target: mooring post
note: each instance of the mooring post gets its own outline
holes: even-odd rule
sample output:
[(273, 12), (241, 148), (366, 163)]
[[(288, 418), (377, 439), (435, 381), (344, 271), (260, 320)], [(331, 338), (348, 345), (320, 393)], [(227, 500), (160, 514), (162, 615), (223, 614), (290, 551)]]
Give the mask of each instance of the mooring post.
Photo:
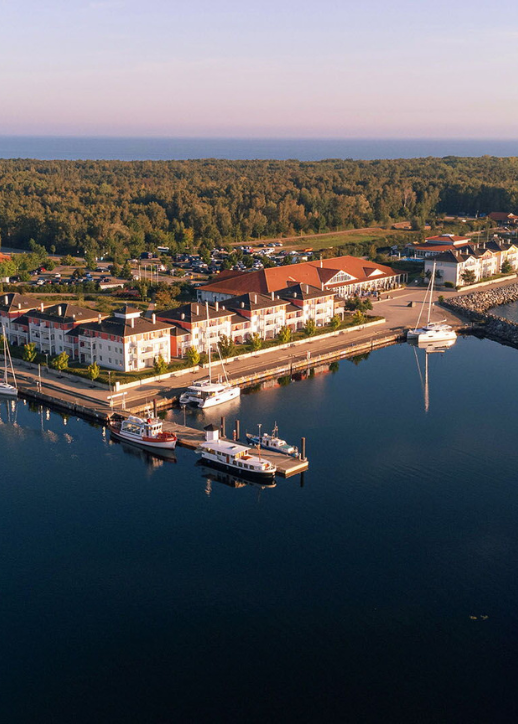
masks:
[(225, 437), (225, 417), (223, 416), (221, 416), (220, 431), (221, 437)]
[(306, 438), (302, 436), (301, 440), (301, 444), (300, 459), (303, 461), (307, 460), (306, 459)]
[(153, 400), (153, 411), (154, 417), (157, 417), (157, 402), (155, 397)]
[(236, 419), (235, 422), (235, 430), (236, 440), (239, 440), (240, 436), (240, 423), (239, 419)]

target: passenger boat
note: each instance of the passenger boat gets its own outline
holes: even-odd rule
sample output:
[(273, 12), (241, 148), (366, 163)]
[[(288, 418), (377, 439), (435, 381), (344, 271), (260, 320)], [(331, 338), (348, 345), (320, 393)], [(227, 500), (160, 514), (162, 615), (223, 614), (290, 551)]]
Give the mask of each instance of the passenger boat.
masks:
[[(433, 291), (436, 269), (436, 264), (434, 263), (432, 272), (427, 291), (424, 298), (415, 329), (408, 330), (407, 335), (407, 340), (416, 342), (420, 345), (432, 342), (443, 342), (455, 340), (457, 336), (452, 327), (446, 323), (446, 319), (438, 322), (430, 322)], [(426, 304), (428, 304), (427, 311), (427, 323), (420, 328), (419, 325)]]
[(163, 422), (159, 419), (150, 417), (145, 419), (135, 416), (129, 416), (127, 419), (120, 422), (110, 422), (109, 427), (110, 431), (115, 437), (151, 448), (174, 450), (177, 443), (177, 436), (173, 433), (163, 432)]
[(258, 435), (254, 435), (247, 433), (246, 437), (249, 442), (254, 445), (260, 445), (260, 447), (284, 454), (293, 457), (298, 457), (298, 448), (289, 444), (284, 440), (278, 437), (278, 428), (275, 424), (271, 435), (264, 433), (261, 435), (260, 429)]
[(238, 473), (240, 477), (249, 477), (255, 479), (269, 480), (276, 474), (276, 466), (259, 456), (253, 454), (250, 447), (219, 439), (219, 429), (212, 424), (205, 427), (206, 441), (199, 444), (198, 450), (204, 463), (227, 470)]
[[(212, 376), (211, 343), (209, 339), (207, 344), (208, 364), (209, 378), (194, 383), (180, 396), (179, 401), (181, 405), (191, 404), (203, 409), (215, 406), (230, 401), (239, 397), (241, 393), (240, 388), (231, 384), (228, 379), (221, 353), (218, 345), (216, 345), (225, 379), (225, 381), (220, 379), (213, 383)], [(209, 330), (209, 311), (207, 302), (206, 306), (207, 314), (207, 330)]]
[[(7, 396), (12, 397), (18, 395), (18, 390), (16, 384), (16, 379), (13, 366), (8, 343), (6, 331), (4, 326), (2, 326), (1, 334), (3, 342), (4, 368), (4, 377), (3, 381), (0, 381), (0, 396)], [(8, 372), (10, 370), (14, 384), (9, 384), (8, 379)]]

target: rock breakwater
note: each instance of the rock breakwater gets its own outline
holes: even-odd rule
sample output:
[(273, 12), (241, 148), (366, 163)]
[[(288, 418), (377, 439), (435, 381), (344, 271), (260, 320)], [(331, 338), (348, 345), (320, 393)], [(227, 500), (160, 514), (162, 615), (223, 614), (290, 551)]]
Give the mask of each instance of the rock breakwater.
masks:
[(443, 306), (477, 323), (477, 330), (486, 336), (501, 343), (518, 347), (518, 324), (488, 312), (489, 309), (518, 300), (518, 282), (508, 286), (476, 292), (451, 298), (444, 302)]

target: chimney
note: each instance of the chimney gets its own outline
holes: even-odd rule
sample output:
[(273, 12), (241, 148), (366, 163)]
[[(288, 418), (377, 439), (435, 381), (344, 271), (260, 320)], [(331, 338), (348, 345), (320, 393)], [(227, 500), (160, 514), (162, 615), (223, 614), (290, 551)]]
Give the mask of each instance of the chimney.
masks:
[(294, 292), (293, 294), (293, 298), (297, 298), (297, 292)]
[(131, 328), (134, 328), (134, 321), (135, 321), (133, 317), (131, 317), (130, 322)]
[(62, 316), (62, 307), (60, 304), (58, 307), (58, 316)]
[(271, 293), (271, 299), (273, 300), (275, 299), (275, 295), (273, 290)]
[[(17, 305), (19, 310), (21, 310), (21, 305), (22, 307), (21, 303), (17, 303), (19, 304)], [(6, 304), (7, 302), (7, 296), (6, 298)]]
[(254, 303), (257, 303), (257, 294), (254, 294)]
[(219, 303), (217, 300), (215, 303), (215, 309), (217, 313), (219, 310)]
[(7, 306), (8, 302), (8, 295), (5, 295), (4, 300), (4, 302)]
[(199, 317), (199, 307), (200, 306), (196, 305), (196, 313)]
[(156, 323), (156, 314), (154, 313), (152, 313), (152, 324), (155, 325)]
[(244, 308), (245, 306), (244, 300), (243, 302), (242, 300), (240, 304), (241, 308)]
[(40, 304), (40, 311), (43, 312), (44, 310), (44, 304), (42, 301)]
[(102, 323), (101, 322), (102, 316), (100, 312), (98, 315), (98, 324)]
[(180, 316), (181, 318), (181, 320), (185, 320), (185, 314), (183, 311)]

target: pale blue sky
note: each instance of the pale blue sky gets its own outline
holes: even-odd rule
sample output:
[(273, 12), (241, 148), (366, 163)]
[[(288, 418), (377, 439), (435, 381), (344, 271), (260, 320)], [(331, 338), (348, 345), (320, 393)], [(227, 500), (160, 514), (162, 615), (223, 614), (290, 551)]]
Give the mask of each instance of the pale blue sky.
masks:
[(518, 137), (518, 1), (444, 0), (320, 0), (146, 0), (0, 0), (0, 134), (169, 136), (312, 137)]

